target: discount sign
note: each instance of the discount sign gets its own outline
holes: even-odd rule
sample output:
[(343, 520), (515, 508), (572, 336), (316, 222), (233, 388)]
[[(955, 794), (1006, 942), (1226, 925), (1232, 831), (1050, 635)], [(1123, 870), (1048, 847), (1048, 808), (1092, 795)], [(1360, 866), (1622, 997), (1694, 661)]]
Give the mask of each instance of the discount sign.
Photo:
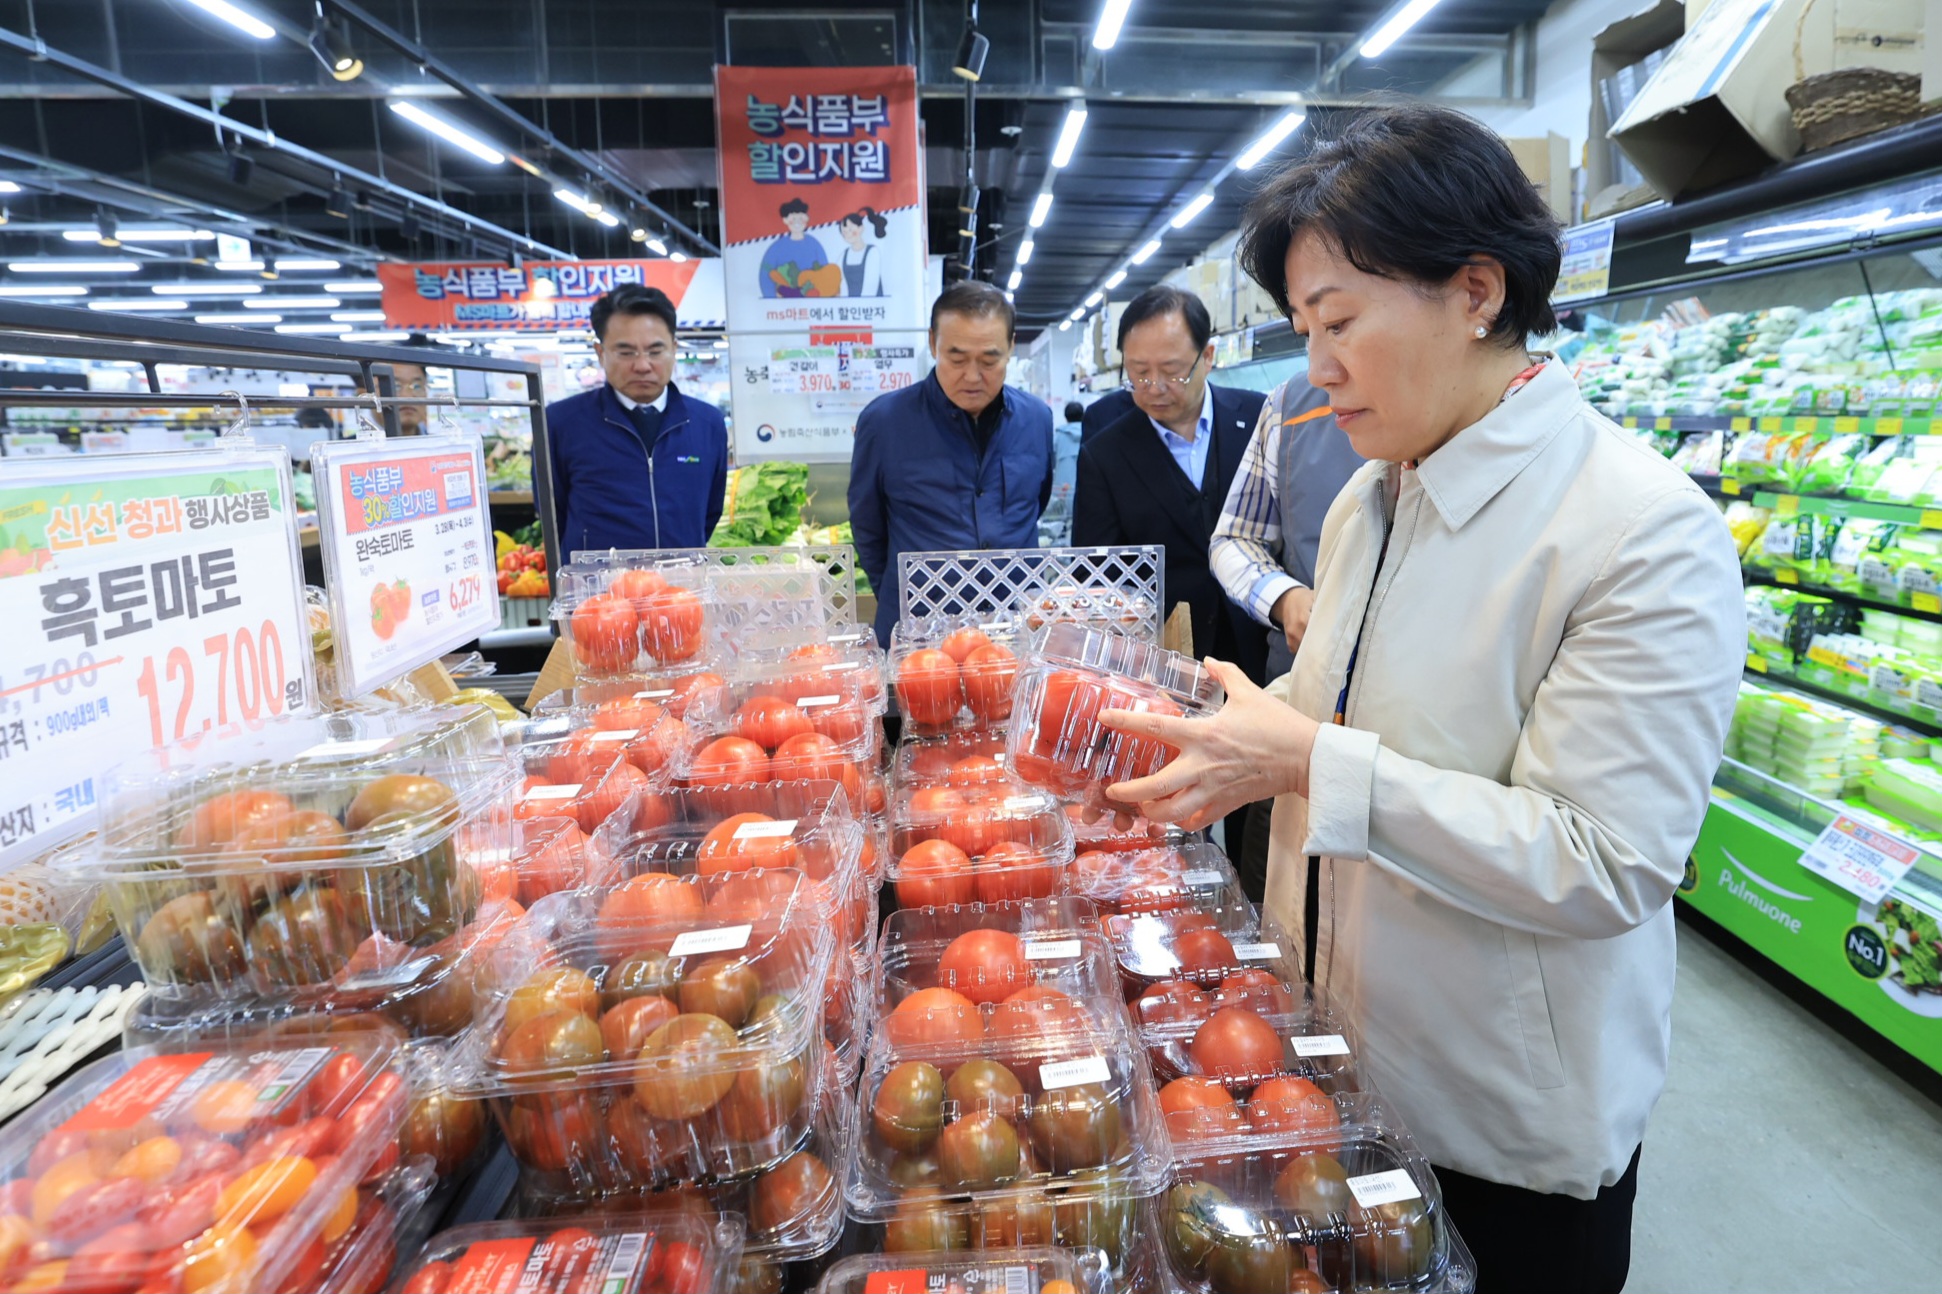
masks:
[(82, 459), (11, 469), (0, 489), (0, 739), (0, 863), (16, 861), (86, 827), (96, 812), (98, 774), (126, 753), (226, 726), (305, 708), (311, 700), (309, 640), (286, 453), (280, 449), (226, 448), (116, 459)]
[(478, 440), (461, 437), (415, 437), (393, 441), (322, 442), (312, 452), (332, 608), (339, 684), (346, 697), (362, 695), (500, 626), (500, 615), (482, 449)]

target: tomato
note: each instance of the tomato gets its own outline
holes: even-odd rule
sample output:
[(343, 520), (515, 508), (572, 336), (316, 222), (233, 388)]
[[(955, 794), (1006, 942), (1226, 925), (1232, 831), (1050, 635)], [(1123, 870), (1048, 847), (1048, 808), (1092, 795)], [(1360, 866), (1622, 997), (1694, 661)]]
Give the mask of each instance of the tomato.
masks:
[(530, 906), (544, 896), (578, 886), (586, 880), (587, 838), (575, 820), (560, 818), (536, 820), (533, 826), (520, 829), (521, 842), (515, 853), (513, 863), (517, 878), (515, 895), (521, 906)]
[(988, 644), (973, 649), (962, 663), (961, 676), (967, 704), (975, 716), (983, 723), (997, 723), (1009, 718), (1012, 710), (1014, 685), (1018, 668), (1017, 657), (1003, 646)]
[(939, 648), (957, 664), (962, 665), (974, 650), (992, 645), (989, 637), (979, 629), (966, 627), (957, 630), (945, 637)]
[(607, 1116), (608, 1145), (618, 1166), (640, 1184), (656, 1184), (672, 1177), (691, 1176), (694, 1171), (684, 1160), (690, 1139), (683, 1124), (654, 1119), (630, 1096), (624, 1094), (613, 1102)]
[(892, 1044), (903, 1047), (941, 1043), (976, 1043), (984, 1038), (984, 1023), (976, 1004), (949, 988), (926, 988), (904, 999), (882, 1023), (883, 1032)]
[(1077, 1001), (1064, 992), (1046, 985), (1033, 985), (1020, 988), (1003, 1000), (992, 1014), (989, 1026), (989, 1034), (997, 1040), (1030, 1042), (1053, 1033), (1068, 1035), (1090, 1032), (1094, 1023)]
[(899, 703), (906, 717), (918, 727), (941, 727), (951, 724), (965, 701), (957, 661), (946, 653), (935, 649), (918, 649), (905, 657), (899, 664), (897, 678)]
[(767, 751), (757, 743), (742, 737), (728, 736), (715, 739), (704, 746), (693, 757), (687, 779), (690, 785), (711, 789), (702, 795), (702, 802), (715, 812), (728, 814), (760, 808), (764, 798), (743, 788), (770, 781), (770, 761)]
[(63, 1248), (72, 1248), (110, 1229), (132, 1221), (148, 1197), (150, 1187), (134, 1177), (86, 1181), (62, 1196), (57, 1207), (40, 1224), (45, 1239)]
[(1420, 1197), (1365, 1207), (1352, 1200), (1347, 1211), (1359, 1278), (1393, 1286), (1413, 1282), (1428, 1272), (1435, 1255), (1435, 1237), (1424, 1200)]
[(1341, 1115), (1333, 1101), (1311, 1082), (1298, 1076), (1282, 1075), (1260, 1083), (1250, 1095), (1247, 1106), (1248, 1119), (1257, 1131), (1271, 1133), (1313, 1133), (1331, 1149), (1337, 1144)]
[(815, 732), (808, 717), (797, 705), (781, 697), (763, 695), (751, 698), (735, 713), (733, 725), (735, 734), (754, 742), (772, 755), (789, 738)]
[(399, 1150), (405, 1157), (428, 1156), (433, 1160), (435, 1172), (442, 1178), (453, 1176), (471, 1157), (486, 1135), (486, 1111), (482, 1101), (463, 1098), (441, 1086), (427, 1086), (415, 1092), (399, 1134)]
[(922, 1154), (934, 1144), (944, 1124), (944, 1103), (947, 1093), (944, 1077), (936, 1067), (922, 1061), (907, 1061), (894, 1066), (881, 1080), (870, 1108), (871, 1129), (878, 1141), (891, 1150), (904, 1155)]
[(318, 1175), (315, 1163), (307, 1157), (285, 1155), (271, 1159), (246, 1169), (224, 1188), (218, 1200), (218, 1218), (255, 1226), (282, 1217), (301, 1202), (314, 1184)]
[(570, 1166), (598, 1165), (603, 1142), (600, 1112), (586, 1092), (567, 1091), (513, 1099), (507, 1106), (503, 1122), (506, 1139), (521, 1163), (543, 1172), (564, 1172)]
[(1134, 1003), (1135, 1020), (1141, 1025), (1198, 1023), (1206, 1019), (1214, 1009), (1205, 993), (1188, 981), (1171, 980), (1149, 986)]
[(186, 850), (208, 851), (228, 845), (255, 823), (288, 815), (295, 810), (292, 802), (280, 793), (264, 790), (240, 790), (215, 795), (198, 806), (176, 836), (176, 847)]
[(1056, 892), (1058, 881), (1058, 866), (1027, 846), (1013, 841), (1000, 841), (989, 848), (974, 867), (974, 889), (978, 902), (993, 903), (1050, 897)]
[(622, 1002), (639, 996), (660, 996), (672, 1001), (678, 989), (680, 971), (664, 952), (652, 950), (635, 953), (625, 958), (610, 969), (604, 978), (602, 992), (603, 1009), (610, 1010)]
[(654, 724), (638, 729), (639, 735), (623, 745), (623, 753), (630, 763), (651, 777), (662, 772), (692, 744), (693, 734), (684, 722), (671, 714), (663, 714)]
[(895, 880), (898, 904), (904, 907), (943, 906), (970, 903), (975, 895), (975, 885), (971, 861), (964, 851), (947, 841), (936, 839), (921, 842), (906, 851), (899, 862), (899, 874)]
[(184, 1288), (187, 1294), (196, 1294), (213, 1287), (241, 1287), (244, 1276), (256, 1266), (258, 1245), (247, 1226), (218, 1223), (189, 1243), (184, 1256)]
[(148, 978), (165, 982), (222, 983), (242, 977), (248, 965), (238, 927), (208, 892), (192, 892), (175, 898), (160, 906), (144, 925), (136, 940), (136, 954)]
[(258, 854), (271, 864), (322, 863), (341, 859), (349, 849), (349, 836), (335, 817), (311, 809), (256, 819), (237, 832), (230, 852)]
[(188, 1179), (148, 1199), (138, 1219), (149, 1229), (151, 1244), (159, 1250), (183, 1244), (204, 1231), (215, 1221), (218, 1202), (228, 1179), (225, 1173), (211, 1173)]
[(759, 1063), (737, 1074), (732, 1085), (718, 1107), (716, 1116), (722, 1131), (728, 1138), (751, 1145), (761, 1144), (803, 1111), (807, 1088), (803, 1061), (794, 1057), (771, 1063)]
[(999, 929), (977, 929), (958, 936), (944, 950), (938, 966), (938, 984), (953, 989), (974, 1003), (997, 1003), (1033, 981), (1030, 963), (1026, 958), (1023, 942), (1015, 935)]
[(1238, 957), (1231, 942), (1218, 930), (1210, 928), (1191, 928), (1177, 932), (1172, 942), (1172, 949), (1182, 975), (1212, 981), (1238, 965)]
[(586, 787), (585, 793), (572, 802), (579, 825), (586, 834), (591, 835), (610, 817), (619, 811), (634, 792), (647, 785), (647, 775), (633, 764), (618, 758), (597, 780)]
[(590, 725), (596, 731), (624, 731), (643, 732), (652, 728), (666, 716), (666, 711), (651, 699), (623, 696), (598, 704), (590, 717)]
[(675, 1003), (664, 997), (656, 995), (643, 995), (625, 999), (607, 1010), (600, 1018), (599, 1023), (609, 1061), (623, 1061), (635, 1058), (648, 1037), (657, 1029), (680, 1013)]
[(1008, 778), (1003, 765), (993, 758), (982, 755), (972, 755), (949, 764), (945, 780), (949, 786), (960, 790), (995, 785), (1003, 785)]
[(546, 760), (545, 775), (548, 782), (555, 785), (586, 784), (624, 757), (618, 743), (610, 741), (596, 741), (599, 731), (590, 727), (570, 734), (553, 747)]
[(1353, 1200), (1344, 1168), (1332, 1154), (1303, 1154), (1289, 1162), (1276, 1177), (1274, 1184), (1275, 1197), (1285, 1208), (1304, 1217), (1310, 1226), (1325, 1226), (1333, 1215), (1346, 1214)]
[(454, 1271), (454, 1264), (442, 1261), (432, 1261), (421, 1266), (400, 1286), (399, 1294), (447, 1294), (449, 1281)]
[(1258, 968), (1237, 970), (1224, 978), (1215, 992), (1214, 1000), (1220, 1004), (1245, 1006), (1264, 1014), (1290, 1014), (1296, 1010), (1296, 1001), (1293, 989), (1268, 971)]
[(704, 1253), (694, 1245), (679, 1241), (666, 1244), (662, 1249), (662, 1264), (659, 1277), (647, 1287), (645, 1294), (705, 1294), (712, 1287), (713, 1275), (710, 1265)]
[(1166, 1117), (1169, 1132), (1174, 1138), (1187, 1140), (1232, 1135), (1245, 1131), (1249, 1124), (1225, 1084), (1199, 1075), (1174, 1079), (1159, 1091), (1159, 1105)]
[(151, 1186), (160, 1185), (174, 1176), (181, 1166), (183, 1159), (182, 1144), (174, 1138), (163, 1135), (147, 1138), (123, 1153), (109, 1169), (107, 1176), (115, 1178), (136, 1178)]
[(1009, 1120), (990, 1110), (979, 1110), (967, 1114), (944, 1127), (937, 1139), (935, 1148), (941, 1184), (948, 1192), (988, 1189), (1017, 1179), (1020, 1174), (1020, 1144), (1016, 1128)]
[(515, 1084), (565, 1080), (606, 1060), (606, 1054), (601, 1031), (593, 1019), (577, 1010), (557, 1010), (532, 1018), (505, 1033), (497, 1049), (499, 1069), (508, 1082)]
[(755, 869), (802, 868), (804, 861), (802, 853), (789, 830), (777, 835), (761, 829), (762, 824), (773, 824), (777, 821), (765, 813), (739, 813), (725, 819), (706, 834), (697, 855), (696, 872), (704, 876)]
[(719, 1055), (739, 1044), (734, 1028), (713, 1014), (683, 1014), (657, 1029), (643, 1044), (636, 1073), (634, 1095), (646, 1112), (660, 1119), (691, 1119), (715, 1107), (727, 1094), (735, 1075), (721, 1070)]
[(842, 746), (853, 747), (860, 742), (872, 724), (861, 703), (844, 698), (833, 704), (813, 706), (805, 710), (812, 728)]
[(594, 1018), (599, 1014), (600, 990), (591, 977), (574, 968), (557, 966), (538, 969), (515, 989), (507, 1001), (502, 1026), (507, 1033), (531, 1020), (554, 1011), (571, 1010)]
[(664, 873), (643, 873), (610, 892), (602, 902), (596, 921), (596, 943), (605, 955), (615, 960), (643, 950), (666, 951), (683, 925), (700, 920), (705, 904), (698, 885)]
[(777, 748), (771, 764), (771, 775), (778, 780), (829, 780), (841, 785), (853, 809), (862, 810), (862, 782), (856, 764), (845, 755), (836, 740), (818, 731), (791, 736)]
[(392, 774), (377, 778), (360, 789), (345, 812), (345, 826), (352, 832), (363, 830), (380, 817), (402, 813), (430, 825), (448, 825), (457, 823), (459, 812), (458, 799), (450, 787), (435, 778), (412, 774)]
[(725, 1021), (731, 1028), (739, 1028), (748, 1018), (761, 994), (761, 980), (754, 968), (740, 954), (726, 954), (707, 958), (685, 972), (678, 991), (678, 999), (682, 1014), (713, 1016)]
[(302, 1158), (314, 1160), (333, 1152), (337, 1137), (337, 1121), (328, 1117), (312, 1117), (296, 1125), (271, 1130), (268, 1134), (252, 1141), (241, 1162), (243, 1168), (247, 1170), (279, 1158)]
[(1055, 671), (1046, 677), (1043, 684), (1032, 746), (1033, 753), (1052, 761), (1063, 771), (1077, 768), (1099, 742), (1098, 714), (1104, 707), (1105, 687), (1090, 676), (1072, 671)]
[(920, 1187), (906, 1192), (885, 1228), (882, 1239), (883, 1250), (887, 1253), (950, 1251), (967, 1249), (971, 1242), (968, 1213), (945, 1200), (934, 1187)]
[(701, 598), (693, 590), (670, 587), (648, 597), (640, 617), (641, 640), (648, 654), (664, 665), (686, 661), (698, 655), (701, 646), (704, 610)]
[(575, 609), (570, 618), (570, 634), (573, 651), (583, 672), (596, 675), (620, 673), (632, 667), (640, 651), (637, 613), (629, 601), (606, 594), (596, 594), (588, 597)]
[(710, 921), (723, 925), (763, 922), (780, 914), (795, 897), (800, 883), (799, 878), (787, 871), (754, 871), (749, 873), (731, 874), (716, 882), (706, 901), (705, 914)]
[(671, 684), (671, 694), (662, 701), (669, 712), (679, 719), (686, 719), (688, 708), (698, 695), (710, 693), (726, 687), (726, 682), (719, 674), (703, 671), (682, 677)]
[(142, 1283), (152, 1263), (148, 1228), (130, 1223), (117, 1226), (84, 1244), (71, 1255), (62, 1285), (67, 1291), (92, 1291), (99, 1294), (133, 1290)]
[(776, 1238), (805, 1230), (836, 1206), (837, 1188), (829, 1167), (809, 1151), (799, 1151), (757, 1178), (749, 1195), (749, 1221), (758, 1233)]
[(1032, 1143), (1051, 1173), (1062, 1175), (1085, 1169), (1103, 1167), (1111, 1160), (1123, 1140), (1118, 1098), (1102, 1084), (1091, 1083), (1046, 1092), (1035, 1102), (1028, 1122)]
[(255, 1118), (257, 1093), (251, 1086), (238, 1080), (227, 1079), (211, 1082), (196, 1094), (191, 1104), (191, 1115), (200, 1128), (216, 1137), (232, 1136), (245, 1130)]
[(669, 581), (655, 570), (635, 568), (622, 571), (613, 580), (607, 589), (608, 593), (637, 607), (648, 599), (670, 587)]
[(1241, 1007), (1227, 1007), (1216, 1011), (1196, 1032), (1188, 1050), (1193, 1062), (1202, 1074), (1222, 1080), (1231, 1087), (1250, 1087), (1281, 1072), (1283, 1056), (1283, 1041), (1270, 1024), (1255, 1012)]

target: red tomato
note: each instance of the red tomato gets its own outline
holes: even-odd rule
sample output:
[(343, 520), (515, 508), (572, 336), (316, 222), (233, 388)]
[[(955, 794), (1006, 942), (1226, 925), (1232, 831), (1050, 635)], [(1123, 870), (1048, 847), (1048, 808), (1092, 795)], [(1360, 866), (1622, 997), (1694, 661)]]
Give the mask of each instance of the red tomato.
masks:
[(989, 637), (983, 631), (973, 628), (962, 628), (948, 635), (940, 645), (940, 649), (956, 663), (961, 666), (974, 650), (992, 645)]
[(1018, 667), (1017, 657), (1009, 650), (993, 643), (974, 648), (966, 657), (960, 670), (967, 704), (975, 716), (983, 723), (997, 723), (1010, 717), (1014, 684)]
[(706, 876), (726, 872), (785, 867), (801, 868), (803, 861), (801, 852), (791, 834), (769, 835), (743, 829), (777, 821), (767, 814), (750, 812), (733, 815), (710, 830), (702, 842), (697, 858), (697, 874)]
[(1106, 688), (1090, 676), (1070, 671), (1056, 671), (1047, 676), (1043, 684), (1032, 749), (1033, 753), (1052, 762), (1059, 770), (1069, 773), (1089, 758), (1100, 737), (1097, 715), (1104, 706)]
[(442, 1261), (432, 1261), (418, 1268), (400, 1288), (400, 1294), (447, 1294), (449, 1281), (454, 1271), (454, 1264)]
[(1171, 980), (1149, 986), (1134, 1003), (1134, 1012), (1137, 1022), (1142, 1025), (1199, 1023), (1209, 1016), (1213, 1009), (1205, 993), (1187, 980)]
[(852, 747), (861, 740), (871, 724), (861, 704), (850, 700), (842, 700), (838, 703), (808, 707), (805, 711), (814, 730), (841, 745)]
[(670, 587), (668, 581), (656, 571), (645, 569), (628, 569), (617, 575), (607, 591), (614, 596), (636, 605), (638, 611), (640, 603)]
[(835, 740), (819, 732), (808, 732), (790, 737), (776, 749), (771, 765), (771, 776), (777, 780), (830, 780), (841, 785), (854, 811), (862, 812), (862, 780), (854, 762), (845, 756)]
[(690, 589), (670, 587), (649, 597), (645, 603), (641, 618), (641, 640), (648, 654), (663, 665), (692, 659), (700, 651), (703, 622), (703, 605), (699, 596)]
[(741, 788), (768, 782), (771, 777), (769, 755), (759, 744), (742, 737), (729, 736), (712, 740), (694, 755), (687, 779), (690, 785), (710, 789), (701, 799), (714, 811), (725, 814), (759, 809), (764, 797)]
[(623, 751), (627, 760), (650, 777), (659, 773), (692, 743), (692, 734), (683, 721), (665, 712), (652, 726), (635, 730), (640, 734), (624, 745)]
[(771, 754), (792, 736), (813, 733), (812, 725), (802, 710), (792, 702), (780, 697), (764, 695), (754, 697), (743, 704), (734, 717), (734, 734), (753, 741)]
[[(307, 1090), (310, 1107), (315, 1114), (333, 1118), (346, 1109), (365, 1086), (365, 1062), (356, 1055), (344, 1051), (330, 1058), (312, 1079)], [(189, 1156), (185, 1153), (185, 1165)]]
[(706, 1256), (700, 1249), (684, 1242), (670, 1242), (663, 1247), (660, 1273), (647, 1289), (646, 1294), (705, 1294), (711, 1287), (713, 1276)]
[(593, 780), (610, 766), (624, 758), (620, 744), (612, 741), (595, 742), (595, 729), (583, 729), (568, 736), (554, 747), (546, 762), (545, 775), (550, 784), (584, 784)]
[(685, 676), (673, 683), (671, 693), (664, 701), (666, 709), (678, 718), (685, 720), (689, 706), (698, 695), (712, 692), (726, 687), (726, 681), (717, 674), (705, 671)]
[(518, 878), (516, 897), (521, 906), (529, 906), (546, 895), (575, 887), (585, 880), (587, 838), (576, 822), (570, 819), (539, 820), (533, 827), (522, 828), (523, 835), (514, 860)]
[(650, 699), (622, 697), (599, 704), (591, 715), (591, 727), (599, 731), (631, 730), (644, 733), (661, 720), (664, 714), (662, 707)]
[(1247, 1120), (1226, 1087), (1218, 1081), (1200, 1076), (1190, 1076), (1177, 1079), (1165, 1085), (1159, 1092), (1159, 1104), (1166, 1117), (1169, 1132), (1174, 1138), (1195, 1139), (1236, 1134), (1247, 1130)]
[(944, 950), (938, 966), (938, 984), (953, 989), (974, 1003), (997, 1003), (1033, 982), (1030, 965), (1024, 954), (1024, 945), (1016, 935), (998, 929), (977, 929), (958, 936)]
[(921, 990), (904, 999), (883, 1021), (882, 1030), (892, 1044), (905, 1047), (941, 1043), (975, 1044), (984, 1038), (984, 1023), (976, 1005), (961, 994), (949, 988), (934, 987)]
[(1201, 1074), (1219, 1079), (1232, 1087), (1250, 1087), (1283, 1071), (1283, 1041), (1270, 1024), (1255, 1012), (1241, 1007), (1227, 1007), (1217, 1011), (1197, 1030), (1188, 1051)]
[(972, 902), (975, 892), (971, 860), (961, 849), (944, 840), (930, 840), (919, 843), (904, 853), (899, 865), (899, 875), (896, 881), (897, 901), (904, 907), (944, 906)]
[[(1258, 1084), (1248, 1100), (1247, 1115), (1254, 1130), (1271, 1133), (1333, 1133), (1340, 1129), (1341, 1117), (1333, 1101), (1310, 1081), (1296, 1076), (1283, 1075)], [(1336, 1142), (1332, 1140), (1327, 1147), (1333, 1150)]]
[(574, 803), (578, 822), (584, 832), (590, 835), (623, 806), (630, 794), (647, 784), (647, 775), (632, 764), (620, 759), (606, 770)]
[(1268, 971), (1256, 967), (1233, 972), (1222, 979), (1213, 999), (1223, 1006), (1234, 1005), (1245, 1006), (1264, 1014), (1288, 1014), (1296, 1010), (1296, 999), (1292, 989)]
[(799, 880), (788, 872), (768, 870), (731, 875), (713, 883), (705, 905), (706, 916), (712, 921), (725, 925), (756, 922), (771, 919), (783, 911), (797, 891)]
[(588, 596), (573, 612), (570, 623), (573, 650), (584, 672), (595, 674), (620, 673), (631, 667), (639, 653), (636, 610), (627, 602), (608, 593)]
[(992, 903), (1051, 897), (1057, 889), (1058, 868), (1037, 851), (1013, 841), (1002, 841), (991, 846), (974, 866), (974, 887), (977, 901)]
[(116, 1178), (82, 1185), (64, 1198), (55, 1212), (45, 1222), (41, 1232), (47, 1240), (64, 1248), (73, 1248), (113, 1228), (132, 1222), (147, 1199), (151, 1189), (147, 1183), (137, 1178)]
[(1210, 981), (1238, 965), (1238, 958), (1231, 942), (1215, 928), (1195, 928), (1177, 932), (1172, 940), (1172, 949), (1183, 975)]
[(959, 790), (1003, 784), (1008, 779), (1003, 765), (991, 757), (980, 755), (972, 755), (957, 761), (949, 766), (945, 779), (948, 786)]
[(60, 1288), (65, 1291), (96, 1291), (103, 1294), (135, 1289), (142, 1282), (153, 1262), (149, 1229), (135, 1222), (117, 1226), (82, 1245), (70, 1258)]
[(965, 701), (957, 661), (944, 652), (936, 649), (919, 649), (908, 654), (899, 665), (897, 679), (899, 701), (905, 716), (914, 724), (921, 727), (941, 727), (951, 724)]
[(596, 941), (607, 956), (617, 960), (633, 953), (650, 949), (665, 952), (682, 926), (700, 920), (705, 906), (698, 885), (664, 873), (647, 873), (635, 877), (609, 893), (601, 904), (596, 923)]
[(993, 1013), (989, 1025), (989, 1033), (995, 1039), (1026, 1041), (1041, 1039), (1049, 1033), (1079, 1034), (1091, 1031), (1091, 1022), (1081, 1006), (1067, 994), (1049, 986), (1033, 984), (1020, 988), (1004, 999)]

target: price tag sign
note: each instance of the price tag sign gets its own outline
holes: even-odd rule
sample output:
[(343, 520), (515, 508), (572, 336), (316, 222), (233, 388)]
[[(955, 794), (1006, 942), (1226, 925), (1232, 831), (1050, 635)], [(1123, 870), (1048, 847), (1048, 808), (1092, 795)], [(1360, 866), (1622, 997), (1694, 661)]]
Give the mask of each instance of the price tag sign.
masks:
[(1800, 858), (1802, 865), (1872, 905), (1880, 902), (1902, 878), (1921, 854), (1919, 850), (1907, 841), (1841, 814), (1825, 829)]
[(346, 696), (360, 696), (500, 626), (493, 539), (484, 484), (486, 478), (480, 442), (465, 437), (411, 437), (385, 441), (320, 442), (312, 451), (324, 561), (331, 595), (340, 688)]
[(1605, 296), (1609, 289), (1614, 236), (1614, 222), (1608, 219), (1568, 229), (1563, 233), (1562, 260), (1552, 300), (1555, 305)]
[(308, 627), (287, 452), (238, 445), (210, 451), (13, 463), (0, 481), (0, 726), (0, 866), (38, 852), (90, 827), (98, 809), (96, 777), (117, 756), (228, 726), (308, 708), (313, 700)]
[(1358, 1204), (1367, 1210), (1381, 1205), (1422, 1198), (1411, 1175), (1404, 1168), (1386, 1171), (1347, 1178), (1347, 1183)]
[(676, 937), (669, 949), (669, 956), (677, 957), (735, 951), (746, 947), (752, 934), (752, 924), (741, 924), (714, 929), (686, 931)]

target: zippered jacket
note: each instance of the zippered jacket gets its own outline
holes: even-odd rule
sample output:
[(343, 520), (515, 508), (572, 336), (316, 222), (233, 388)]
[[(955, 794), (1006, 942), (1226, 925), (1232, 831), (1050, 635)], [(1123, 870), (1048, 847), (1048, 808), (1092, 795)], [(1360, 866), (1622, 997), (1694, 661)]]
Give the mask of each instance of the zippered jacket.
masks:
[(545, 410), (560, 549), (564, 557), (582, 550), (691, 548), (704, 546), (723, 512), (728, 452), (725, 419), (712, 404), (686, 397), (671, 383), (658, 434), (651, 446), (643, 443), (638, 427), (609, 385), (552, 404)]

